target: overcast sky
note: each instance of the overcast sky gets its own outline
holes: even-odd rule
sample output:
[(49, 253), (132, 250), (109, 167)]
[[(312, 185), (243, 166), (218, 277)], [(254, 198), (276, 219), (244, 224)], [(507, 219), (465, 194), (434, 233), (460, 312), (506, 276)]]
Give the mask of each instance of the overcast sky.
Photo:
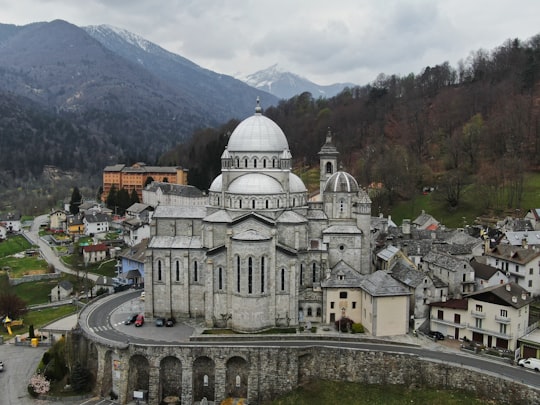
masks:
[(459, 59), (466, 59), (472, 51), (480, 49), (491, 50), (510, 38), (528, 39), (540, 32), (540, 0), (381, 0), (170, 0), (0, 0), (0, 23), (22, 25), (34, 22), (62, 19), (79, 26), (106, 24), (125, 29), (213, 71), (234, 76), (248, 75), (277, 63), (282, 68), (305, 77), (319, 84), (350, 82), (362, 85), (372, 82), (379, 73), (404, 75), (421, 72), (423, 68), (447, 61), (456, 68)]

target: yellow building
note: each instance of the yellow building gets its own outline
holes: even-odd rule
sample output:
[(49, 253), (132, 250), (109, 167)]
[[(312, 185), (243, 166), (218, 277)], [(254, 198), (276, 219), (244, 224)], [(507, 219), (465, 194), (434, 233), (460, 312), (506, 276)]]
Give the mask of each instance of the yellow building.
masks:
[(148, 166), (143, 163), (136, 163), (131, 166), (127, 166), (123, 164), (119, 164), (105, 167), (103, 171), (103, 188), (102, 201), (105, 202), (113, 185), (118, 190), (123, 188), (130, 192), (135, 189), (141, 202), (142, 200), (142, 191), (148, 178), (152, 178), (154, 181), (163, 182), (167, 182), (173, 184), (187, 185), (187, 178), (188, 170), (181, 167), (153, 166)]

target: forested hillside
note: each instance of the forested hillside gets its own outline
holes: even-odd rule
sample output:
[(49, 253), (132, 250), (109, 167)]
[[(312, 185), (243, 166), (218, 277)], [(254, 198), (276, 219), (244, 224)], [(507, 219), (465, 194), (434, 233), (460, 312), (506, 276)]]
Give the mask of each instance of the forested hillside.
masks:
[[(463, 187), (473, 184), (478, 195), (478, 203), (487, 208), (519, 207), (525, 172), (537, 170), (540, 161), (540, 34), (526, 41), (509, 40), (492, 51), (478, 50), (454, 67), (446, 62), (403, 77), (382, 74), (372, 83), (366, 86), (347, 89), (332, 99), (317, 99), (307, 92), (268, 109), (264, 113), (281, 127), (287, 136), (297, 171), (301, 172), (318, 164), (318, 153), (329, 128), (333, 131), (335, 143), (340, 151), (344, 169), (352, 173), (364, 187), (379, 183), (383, 186), (373, 197), (378, 207), (387, 207), (402, 199), (406, 199), (426, 186), (435, 187), (451, 209), (459, 206)], [(233, 130), (237, 122), (229, 122), (221, 127), (198, 132), (188, 144), (178, 146), (161, 157), (162, 164), (179, 164), (190, 168), (190, 183), (205, 189), (220, 170), (220, 156), (227, 142), (227, 133)]]

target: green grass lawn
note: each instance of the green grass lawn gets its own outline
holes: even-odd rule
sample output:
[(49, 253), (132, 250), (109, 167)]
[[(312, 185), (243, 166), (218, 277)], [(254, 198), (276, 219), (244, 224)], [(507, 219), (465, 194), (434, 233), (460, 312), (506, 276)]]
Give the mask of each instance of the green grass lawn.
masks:
[(42, 280), (33, 282), (23, 283), (13, 287), (13, 292), (26, 301), (27, 305), (31, 305), (47, 303), (49, 302), (49, 296), (51, 289), (59, 283), (60, 279), (53, 279), (51, 280)]
[(6, 267), (10, 267), (10, 278), (19, 278), (25, 275), (42, 273), (46, 273), (49, 267), (47, 262), (38, 256), (25, 257), (19, 258), (13, 256), (9, 256), (0, 259), (0, 269)]
[(395, 385), (388, 385), (384, 386), (355, 383), (324, 381), (316, 381), (303, 386), (280, 398), (270, 402), (265, 402), (266, 405), (319, 405), (336, 404), (359, 405), (397, 405), (410, 404), (433, 405), (474, 405), (487, 404), (496, 405), (496, 402), (479, 399), (470, 393), (432, 389), (410, 389), (406, 387)]
[(5, 240), (0, 243), (0, 258), (15, 254), (16, 253), (21, 252), (32, 247), (32, 246), (23, 236), (19, 235), (9, 237)]
[(34, 325), (34, 329), (38, 329), (47, 324), (55, 320), (77, 312), (77, 307), (73, 305), (65, 305), (54, 308), (50, 308), (30, 311), (21, 318), (24, 320), (24, 325), (19, 327), (19, 326), (13, 328), (11, 337), (4, 328), (0, 326), (0, 335), (2, 335), (5, 340), (13, 337), (18, 334), (26, 334), (30, 325)]

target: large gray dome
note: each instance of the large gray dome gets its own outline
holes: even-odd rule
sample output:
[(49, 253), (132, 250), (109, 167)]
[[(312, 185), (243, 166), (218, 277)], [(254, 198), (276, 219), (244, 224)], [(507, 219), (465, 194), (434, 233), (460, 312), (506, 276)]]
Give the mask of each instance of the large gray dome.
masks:
[(260, 112), (256, 112), (254, 115), (241, 122), (236, 128), (231, 135), (227, 147), (229, 152), (282, 152), (289, 149), (288, 143), (284, 133), (278, 125), (267, 117), (263, 116)]
[(330, 192), (338, 192), (355, 193), (359, 191), (360, 189), (357, 182), (352, 175), (346, 172), (338, 171), (331, 176), (327, 181), (324, 190), (325, 193)]
[(298, 176), (291, 172), (289, 174), (289, 188), (291, 193), (293, 193), (306, 192), (307, 190), (304, 183), (303, 182)]
[(230, 183), (228, 191), (231, 193), (242, 194), (276, 194), (283, 193), (283, 189), (279, 182), (273, 178), (269, 176), (257, 173), (250, 173), (237, 178)]

